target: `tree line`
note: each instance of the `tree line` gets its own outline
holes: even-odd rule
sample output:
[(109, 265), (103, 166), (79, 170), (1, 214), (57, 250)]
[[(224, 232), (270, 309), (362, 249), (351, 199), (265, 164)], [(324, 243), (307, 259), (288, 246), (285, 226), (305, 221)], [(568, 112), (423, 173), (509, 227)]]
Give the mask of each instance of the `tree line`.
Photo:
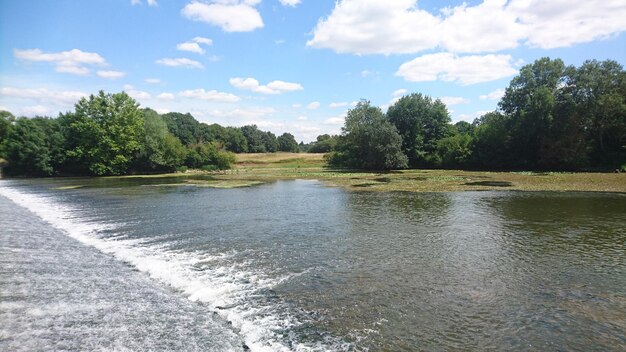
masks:
[(0, 158), (6, 160), (6, 173), (14, 175), (45, 176), (62, 175), (121, 175), (131, 173), (181, 171), (191, 168), (207, 170), (228, 169), (235, 160), (234, 153), (253, 152), (300, 151), (293, 135), (286, 133), (276, 137), (273, 133), (259, 130), (255, 124), (238, 128), (200, 123), (190, 114), (175, 113), (159, 114), (151, 109), (140, 109), (139, 104), (125, 93), (110, 94), (100, 93), (79, 100), (74, 111), (61, 114), (57, 117), (15, 118), (10, 112), (0, 111)]
[(102, 92), (80, 100), (75, 106), (75, 111), (61, 114), (57, 117), (15, 118), (10, 112), (0, 111), (0, 157), (7, 160), (6, 171), (11, 174), (39, 176), (62, 175), (117, 175), (142, 172), (161, 172), (194, 168), (209, 170), (229, 168), (234, 161), (234, 153), (297, 152), (325, 153), (330, 166), (360, 169), (383, 170), (409, 168), (467, 168), (497, 170), (603, 170), (626, 169), (626, 73), (616, 61), (586, 61), (579, 67), (567, 66), (559, 59), (542, 58), (522, 68), (506, 89), (497, 109), (477, 118), (471, 123), (463, 121), (452, 124), (447, 107), (440, 100), (418, 93), (403, 96), (385, 112), (364, 99), (348, 112), (340, 135), (320, 134), (315, 142), (298, 144), (293, 135), (287, 133), (277, 136), (252, 125), (236, 128), (198, 122), (191, 114), (173, 113), (159, 114), (150, 109), (140, 109), (138, 104), (125, 93), (109, 94)]
[(421, 94), (412, 94), (402, 97), (385, 112), (364, 100), (348, 113), (340, 135), (317, 141), (316, 145), (329, 146), (331, 151), (326, 157), (331, 165), (351, 168), (384, 170), (408, 168), (461, 168), (523, 170), (626, 170), (626, 73), (616, 61), (586, 61), (579, 67), (567, 66), (559, 59), (542, 58), (522, 68), (506, 89), (496, 111), (490, 112), (476, 119), (471, 123), (462, 121), (452, 125), (447, 107), (442, 102)]

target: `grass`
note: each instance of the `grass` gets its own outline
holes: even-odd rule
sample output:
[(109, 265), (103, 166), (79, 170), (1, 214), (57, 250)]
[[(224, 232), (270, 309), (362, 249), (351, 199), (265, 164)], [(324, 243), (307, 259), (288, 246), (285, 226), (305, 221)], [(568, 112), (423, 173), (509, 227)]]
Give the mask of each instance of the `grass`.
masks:
[(195, 171), (191, 172), (160, 175), (140, 175), (124, 176), (124, 178), (167, 178), (172, 177), (181, 178), (179, 182), (168, 184), (206, 187), (227, 188), (252, 186), (257, 184), (280, 180), (303, 179), (313, 179), (323, 181), (326, 185), (358, 191), (446, 192), (463, 191), (500, 190), (536, 191), (581, 191), (626, 193), (626, 173), (576, 173), (554, 172), (495, 172), (452, 170), (404, 170), (381, 173), (376, 172), (341, 170), (330, 169), (325, 166), (322, 154), (292, 153), (269, 153), (265, 154), (238, 154), (233, 170), (209, 173)]

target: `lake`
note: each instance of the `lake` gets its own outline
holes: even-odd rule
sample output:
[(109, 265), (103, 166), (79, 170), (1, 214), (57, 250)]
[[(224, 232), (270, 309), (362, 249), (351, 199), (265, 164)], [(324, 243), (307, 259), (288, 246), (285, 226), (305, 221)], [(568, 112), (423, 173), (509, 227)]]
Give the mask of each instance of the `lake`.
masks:
[(626, 347), (626, 194), (582, 193), (468, 192), (458, 193), (387, 193), (349, 192), (314, 181), (283, 181), (245, 188), (229, 189), (163, 185), (164, 180), (118, 179), (0, 180), (0, 351), (58, 350), (343, 351), (437, 351), (528, 350), (624, 351)]

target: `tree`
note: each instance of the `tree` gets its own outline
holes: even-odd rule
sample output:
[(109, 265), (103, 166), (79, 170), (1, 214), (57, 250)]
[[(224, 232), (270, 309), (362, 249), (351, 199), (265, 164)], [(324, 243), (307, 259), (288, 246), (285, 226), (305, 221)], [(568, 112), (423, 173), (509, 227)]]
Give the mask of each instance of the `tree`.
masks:
[(430, 97), (415, 93), (401, 98), (388, 109), (387, 114), (388, 119), (395, 126), (402, 137), (402, 150), (409, 159), (409, 163), (412, 167), (423, 166), (429, 166), (433, 164), (429, 157), (433, 155), (437, 148), (437, 141), (446, 137), (450, 120), (446, 106), (438, 99), (433, 101)]
[(272, 133), (268, 131), (266, 132), (262, 132), (261, 139), (266, 151), (272, 153), (278, 151), (278, 142), (276, 136)]
[(0, 113), (0, 158), (5, 157), (4, 147), (3, 146), (6, 139), (8, 135), (9, 130), (11, 126), (15, 121), (14, 115), (7, 111), (2, 110)]
[(369, 101), (360, 101), (356, 107), (348, 112), (344, 126), (335, 151), (329, 155), (329, 161), (332, 165), (362, 169), (380, 170), (399, 169), (407, 167), (407, 158), (402, 152), (402, 138), (398, 133), (396, 129), (385, 117), (380, 108), (371, 106)]
[(215, 142), (208, 143), (199, 143), (191, 146), (187, 156), (186, 165), (194, 168), (217, 169), (228, 169), (235, 161), (235, 157), (233, 153), (220, 150), (219, 145)]
[(83, 98), (75, 105), (75, 111), (60, 116), (60, 120), (67, 143), (68, 168), (72, 171), (82, 173), (90, 173), (96, 175), (115, 175), (126, 174), (135, 157), (139, 152), (143, 142), (144, 130), (143, 114), (138, 108), (138, 104), (124, 92), (115, 94), (106, 94), (101, 90), (98, 95), (91, 95), (89, 99)]
[(247, 150), (251, 153), (263, 153), (267, 152), (263, 137), (264, 132), (260, 131), (256, 125), (249, 125), (241, 127), (241, 131), (245, 137), (247, 141), (248, 145)]
[(175, 112), (167, 113), (162, 116), (170, 132), (181, 141), (183, 145), (187, 146), (201, 142), (206, 142), (202, 137), (202, 131), (199, 122), (189, 113), (184, 114)]
[(293, 135), (289, 133), (283, 133), (282, 135), (277, 138), (278, 148), (279, 151), (296, 153), (299, 151), (299, 147)]
[(20, 118), (16, 120), (14, 125), (9, 129), (5, 142), (4, 141), (8, 165), (7, 172), (11, 174), (27, 175), (32, 176), (49, 176), (57, 174), (59, 165), (63, 162), (64, 157), (63, 148), (64, 140), (57, 120), (42, 117), (30, 118)]
[(318, 136), (315, 143), (311, 145), (308, 151), (310, 153), (327, 153), (333, 151), (337, 145), (338, 137), (334, 135), (332, 136), (328, 134), (324, 134)]
[(509, 122), (507, 117), (501, 113), (495, 111), (486, 114), (474, 121), (474, 136), (472, 144), (472, 158), (475, 165), (488, 168), (504, 168), (513, 166), (515, 161), (511, 161), (511, 156), (507, 149), (510, 137)]
[(562, 86), (564, 79), (565, 66), (561, 59), (551, 60), (547, 58), (542, 58), (522, 68), (518, 76), (514, 77), (505, 91), (505, 94), (498, 106), (509, 119), (509, 126), (511, 137), (508, 148), (511, 155), (516, 161), (517, 167), (528, 168), (536, 167), (540, 158), (540, 148), (543, 141), (548, 137), (547, 133), (554, 119), (555, 97), (557, 92)]
[(144, 138), (140, 155), (142, 164), (149, 169), (154, 170), (173, 170), (177, 167), (183, 164), (186, 154), (185, 148), (180, 141), (169, 132), (167, 126), (162, 117), (157, 114), (154, 110), (148, 109), (143, 110), (144, 118)]

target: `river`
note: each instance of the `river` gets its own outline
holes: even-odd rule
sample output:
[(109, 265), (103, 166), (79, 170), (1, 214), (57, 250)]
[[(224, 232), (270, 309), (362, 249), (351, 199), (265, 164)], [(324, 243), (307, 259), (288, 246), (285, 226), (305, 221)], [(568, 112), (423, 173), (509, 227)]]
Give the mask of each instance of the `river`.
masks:
[(66, 179), (0, 180), (0, 351), (79, 350), (292, 351), (440, 351), (526, 350), (623, 351), (626, 347), (626, 194), (526, 192), (396, 193), (350, 192), (314, 181), (282, 181), (252, 187), (231, 189), (162, 185), (162, 180)]

